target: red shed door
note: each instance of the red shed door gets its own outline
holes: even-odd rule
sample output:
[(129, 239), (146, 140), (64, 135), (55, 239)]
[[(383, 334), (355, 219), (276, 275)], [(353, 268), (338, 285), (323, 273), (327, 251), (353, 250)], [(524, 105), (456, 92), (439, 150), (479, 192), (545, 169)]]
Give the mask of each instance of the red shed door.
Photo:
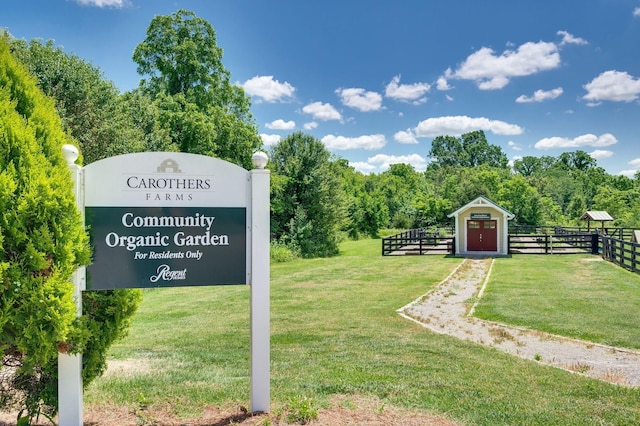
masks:
[(471, 220), (467, 222), (467, 251), (497, 251), (497, 220)]

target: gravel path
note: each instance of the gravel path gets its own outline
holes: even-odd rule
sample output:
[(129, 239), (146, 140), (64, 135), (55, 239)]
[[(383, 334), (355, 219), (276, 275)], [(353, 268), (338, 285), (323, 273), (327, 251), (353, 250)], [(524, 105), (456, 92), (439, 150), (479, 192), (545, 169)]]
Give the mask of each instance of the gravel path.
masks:
[(514, 355), (621, 385), (636, 387), (640, 387), (640, 352), (593, 343), (482, 320), (471, 317), (474, 307), (469, 308), (469, 301), (474, 297), (481, 298), (493, 264), (493, 259), (475, 259), (467, 258), (447, 278), (427, 294), (398, 310), (399, 314), (435, 332), (494, 347)]

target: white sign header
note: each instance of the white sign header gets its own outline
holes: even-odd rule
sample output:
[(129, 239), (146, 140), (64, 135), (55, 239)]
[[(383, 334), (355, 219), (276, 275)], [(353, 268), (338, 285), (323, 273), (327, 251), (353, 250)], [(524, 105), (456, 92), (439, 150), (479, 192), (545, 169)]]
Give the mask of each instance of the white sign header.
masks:
[(178, 207), (248, 207), (249, 172), (241, 167), (219, 159), (193, 154), (173, 152), (144, 152), (111, 157), (90, 164), (85, 167), (85, 206), (105, 207), (118, 206), (143, 207), (173, 206)]

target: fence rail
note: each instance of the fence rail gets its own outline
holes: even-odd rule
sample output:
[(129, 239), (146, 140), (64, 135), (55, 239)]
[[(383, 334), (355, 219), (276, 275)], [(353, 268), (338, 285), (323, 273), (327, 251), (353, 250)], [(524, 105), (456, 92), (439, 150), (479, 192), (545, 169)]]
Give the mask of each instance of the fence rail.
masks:
[(509, 246), (508, 253), (533, 254), (566, 254), (587, 253), (598, 254), (598, 234), (582, 234), (560, 233), (557, 234), (509, 235), (508, 240)]
[(509, 225), (509, 235), (559, 234), (594, 234), (592, 233), (603, 234), (615, 237), (622, 240), (630, 241), (633, 235), (634, 228), (606, 227), (604, 229), (598, 228), (551, 226), (519, 225)]
[(599, 239), (602, 247), (602, 255), (603, 259), (610, 261), (633, 272), (640, 272), (640, 268), (637, 267), (640, 263), (640, 244), (632, 242), (625, 241), (617, 238), (601, 235)]
[(427, 228), (419, 228), (410, 230), (388, 237), (382, 238), (382, 255), (407, 255), (444, 254), (455, 254), (455, 237), (451, 236), (442, 237), (440, 231)]

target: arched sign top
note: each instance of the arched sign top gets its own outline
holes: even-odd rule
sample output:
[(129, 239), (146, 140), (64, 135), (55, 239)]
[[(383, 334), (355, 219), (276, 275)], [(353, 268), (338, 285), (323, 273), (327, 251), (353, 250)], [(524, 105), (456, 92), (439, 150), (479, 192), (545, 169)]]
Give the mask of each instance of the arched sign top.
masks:
[(98, 207), (118, 206), (145, 207), (164, 206), (187, 207), (246, 207), (248, 203), (248, 190), (249, 172), (240, 166), (215, 158), (193, 154), (174, 152), (143, 152), (116, 156), (94, 162), (84, 167), (85, 183), (85, 205)]

